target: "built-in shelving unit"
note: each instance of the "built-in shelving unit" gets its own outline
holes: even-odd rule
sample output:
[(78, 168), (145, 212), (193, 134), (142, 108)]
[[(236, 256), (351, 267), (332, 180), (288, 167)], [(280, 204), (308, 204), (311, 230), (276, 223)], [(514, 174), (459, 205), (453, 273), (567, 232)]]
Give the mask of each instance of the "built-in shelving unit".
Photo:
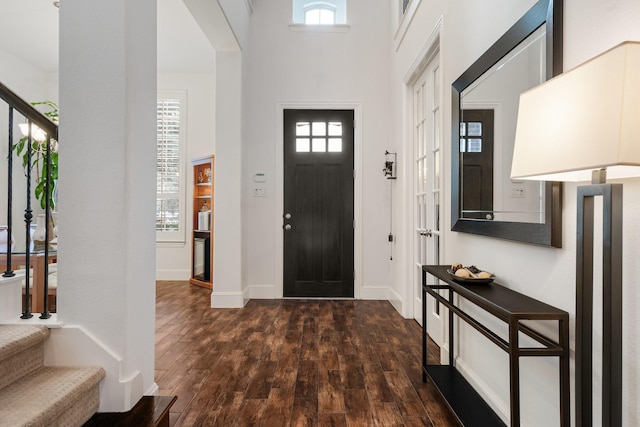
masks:
[(190, 283), (198, 286), (213, 289), (213, 252), (214, 232), (213, 227), (214, 177), (214, 170), (215, 156), (211, 155), (192, 160), (193, 174), (193, 202), (192, 206), (193, 216), (192, 249), (192, 267)]

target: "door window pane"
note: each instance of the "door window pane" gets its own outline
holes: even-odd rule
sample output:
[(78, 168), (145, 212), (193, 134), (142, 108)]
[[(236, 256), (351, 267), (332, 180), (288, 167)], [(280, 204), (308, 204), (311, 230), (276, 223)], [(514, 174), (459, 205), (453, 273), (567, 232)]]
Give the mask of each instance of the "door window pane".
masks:
[(468, 136), (481, 136), (482, 134), (482, 123), (480, 122), (469, 122), (468, 125)]
[(310, 134), (310, 123), (306, 122), (297, 122), (296, 125), (296, 136), (309, 136)]
[(482, 152), (482, 139), (478, 138), (473, 138), (468, 139), (468, 152), (473, 153), (478, 153)]
[(434, 191), (439, 189), (441, 184), (440, 181), (440, 152), (435, 150), (434, 155), (434, 182), (433, 187)]
[(342, 150), (342, 139), (340, 138), (330, 138), (328, 144), (328, 151), (331, 152), (341, 152)]
[(310, 139), (308, 138), (297, 138), (296, 141), (296, 152), (309, 152), (310, 150)]
[(329, 122), (328, 125), (328, 135), (331, 136), (342, 136), (342, 123), (340, 122)]
[(312, 151), (315, 152), (326, 152), (326, 140), (323, 138), (313, 138), (312, 143)]
[(312, 135), (315, 136), (325, 136), (326, 134), (326, 122), (313, 122), (312, 125)]

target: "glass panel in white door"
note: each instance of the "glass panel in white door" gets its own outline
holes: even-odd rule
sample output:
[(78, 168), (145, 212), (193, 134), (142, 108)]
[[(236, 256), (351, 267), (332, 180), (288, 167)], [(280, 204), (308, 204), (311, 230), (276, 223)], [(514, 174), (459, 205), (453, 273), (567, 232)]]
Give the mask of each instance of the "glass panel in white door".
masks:
[[(422, 265), (440, 265), (441, 235), (441, 180), (442, 143), (439, 74), (439, 63), (437, 55), (428, 65), (421, 76), (413, 86), (414, 191), (414, 254), (413, 293), (414, 317), (420, 324), (422, 321)], [(443, 324), (441, 320), (441, 306), (431, 297), (427, 298), (427, 332), (438, 345), (443, 345)], [(434, 280), (431, 275), (427, 280)]]

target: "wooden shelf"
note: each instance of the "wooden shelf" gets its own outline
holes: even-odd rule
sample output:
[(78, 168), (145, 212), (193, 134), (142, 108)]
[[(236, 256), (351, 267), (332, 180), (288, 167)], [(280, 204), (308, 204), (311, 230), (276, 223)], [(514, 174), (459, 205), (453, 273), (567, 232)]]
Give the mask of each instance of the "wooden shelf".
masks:
[(214, 233), (213, 229), (214, 215), (213, 209), (214, 195), (214, 170), (215, 156), (211, 155), (192, 160), (193, 173), (192, 232), (192, 259), (190, 283), (194, 285), (213, 289), (213, 267)]
[(460, 424), (469, 427), (477, 426), (482, 427), (505, 426), (504, 423), (475, 390), (467, 380), (458, 372), (456, 368), (448, 365), (428, 365), (422, 369), (435, 384), (438, 391), (449, 407), (453, 414), (457, 417)]

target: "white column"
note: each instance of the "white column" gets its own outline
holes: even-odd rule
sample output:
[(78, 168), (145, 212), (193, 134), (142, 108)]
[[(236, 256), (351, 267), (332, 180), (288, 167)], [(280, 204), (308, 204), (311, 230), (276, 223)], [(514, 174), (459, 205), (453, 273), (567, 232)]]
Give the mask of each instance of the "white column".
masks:
[(102, 389), (101, 410), (127, 411), (142, 395), (154, 391), (155, 259), (156, 57), (156, 0), (64, 0), (60, 9), (60, 166), (59, 181), (58, 318), (67, 325), (77, 326), (115, 361), (114, 365), (104, 366), (108, 373)]
[(216, 52), (216, 126), (215, 139), (216, 147), (214, 229), (214, 280), (211, 301), (212, 307), (242, 307), (248, 296), (243, 295), (242, 259), (241, 204), (242, 181), (241, 102), (241, 52)]

